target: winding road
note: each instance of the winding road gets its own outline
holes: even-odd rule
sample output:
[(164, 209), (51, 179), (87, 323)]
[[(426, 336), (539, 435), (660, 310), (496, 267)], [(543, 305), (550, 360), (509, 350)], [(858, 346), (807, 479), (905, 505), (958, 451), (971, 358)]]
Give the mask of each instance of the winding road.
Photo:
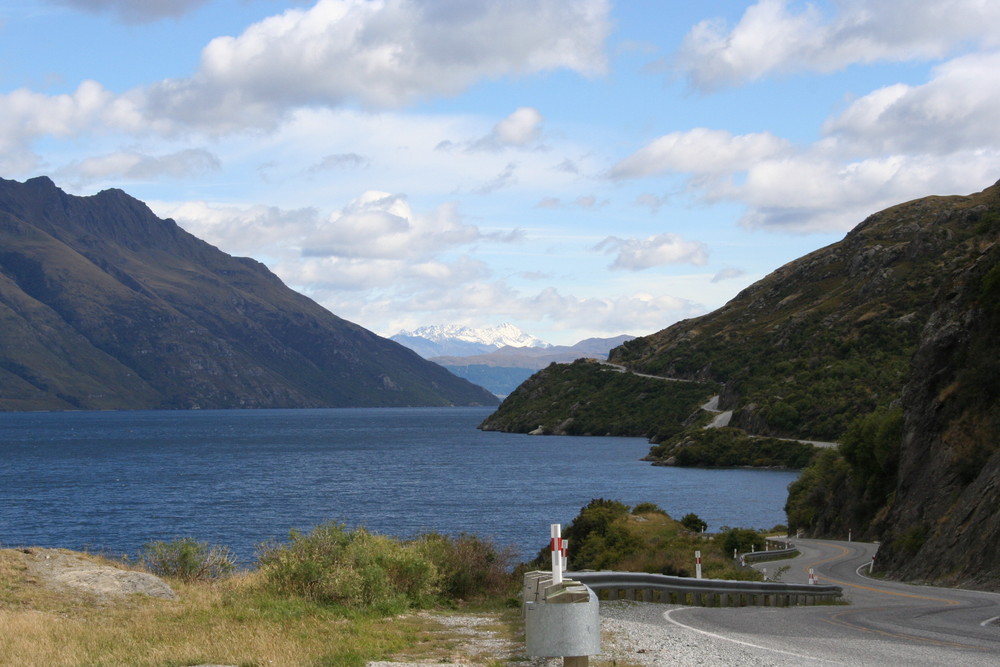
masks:
[(821, 584), (842, 585), (849, 605), (781, 608), (716, 608), (682, 607), (663, 612), (663, 622), (680, 626), (697, 633), (739, 644), (770, 664), (929, 665), (1000, 666), (1000, 594), (954, 589), (908, 585), (865, 576), (878, 546), (866, 543), (811, 540), (793, 540), (801, 553), (794, 559), (757, 564), (773, 575), (785, 565), (789, 568), (781, 573), (781, 582), (808, 583), (809, 569), (813, 568)]

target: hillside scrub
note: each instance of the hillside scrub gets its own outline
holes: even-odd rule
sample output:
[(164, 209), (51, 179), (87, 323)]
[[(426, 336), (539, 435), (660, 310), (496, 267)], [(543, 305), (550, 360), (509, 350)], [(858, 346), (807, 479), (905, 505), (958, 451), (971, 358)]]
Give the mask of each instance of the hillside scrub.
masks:
[(718, 389), (710, 383), (672, 381), (624, 373), (593, 360), (582, 359), (569, 364), (553, 364), (532, 376), (505, 400), (498, 409), (479, 426), (483, 429), (527, 434), (537, 430), (549, 435), (586, 435), (644, 437), (659, 441), (680, 432), (686, 419)]
[(805, 467), (819, 449), (807, 443), (765, 437), (749, 436), (741, 429), (723, 427), (719, 428), (690, 428), (664, 442), (652, 447), (648, 458), (656, 463), (689, 467), (758, 467), (799, 469)]

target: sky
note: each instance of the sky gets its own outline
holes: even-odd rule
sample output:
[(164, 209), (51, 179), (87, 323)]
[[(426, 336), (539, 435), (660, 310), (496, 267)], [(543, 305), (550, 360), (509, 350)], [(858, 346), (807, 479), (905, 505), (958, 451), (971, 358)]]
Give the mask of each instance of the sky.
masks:
[(585, 338), (648, 334), (719, 307), (743, 289), (789, 261), (839, 240), (871, 213), (922, 196), (976, 193), (1000, 179), (1000, 5), (991, 0), (678, 1), (643, 0), (0, 0), (0, 177), (19, 181), (45, 174), (67, 193), (85, 196), (118, 187), (224, 252), (260, 259), (286, 283), (340, 316), (385, 336), (426, 325), (515, 326), (551, 344), (572, 344)]

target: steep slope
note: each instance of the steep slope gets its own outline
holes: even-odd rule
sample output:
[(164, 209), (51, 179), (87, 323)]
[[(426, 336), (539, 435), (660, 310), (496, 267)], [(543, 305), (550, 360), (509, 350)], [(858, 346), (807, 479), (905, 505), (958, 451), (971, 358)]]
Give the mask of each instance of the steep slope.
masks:
[[(789, 526), (819, 536), (844, 538), (847, 534), (883, 542), (876, 567), (892, 576), (1000, 589), (1000, 183), (970, 196), (930, 197), (895, 206), (869, 217), (841, 241), (786, 265), (750, 287), (718, 311), (627, 343), (613, 351), (610, 358), (634, 371), (721, 383), (720, 408), (734, 410), (731, 424), (750, 433), (834, 439), (842, 445), (819, 452), (790, 489), (787, 507)], [(565, 378), (548, 370), (531, 378), (532, 400), (519, 413), (556, 405), (567, 392)], [(619, 404), (618, 422), (637, 412), (649, 398), (636, 395)], [(601, 397), (601, 391), (581, 388), (573, 398), (578, 406)], [(509, 424), (518, 424), (521, 415), (508, 409), (517, 392), (497, 410)], [(688, 431), (672, 437), (674, 443), (687, 437)]]
[(298, 407), (494, 404), (492, 395), (400, 346), (336, 316), (285, 286), (258, 261), (232, 257), (183, 231), (171, 220), (159, 220), (145, 205), (119, 190), (108, 190), (91, 197), (70, 197), (43, 176), (23, 183), (0, 180), (0, 410), (48, 409)]
[(985, 235), (976, 229), (983, 212), (996, 204), (997, 186), (970, 197), (930, 197), (887, 209), (866, 219), (841, 241), (787, 264), (745, 290), (719, 310), (613, 349), (611, 359), (636, 371), (724, 383), (719, 409), (735, 411), (730, 425), (760, 434), (835, 440), (841, 437), (854, 417), (896, 400), (907, 378), (920, 333), (931, 314), (933, 296), (947, 275), (968, 265)]

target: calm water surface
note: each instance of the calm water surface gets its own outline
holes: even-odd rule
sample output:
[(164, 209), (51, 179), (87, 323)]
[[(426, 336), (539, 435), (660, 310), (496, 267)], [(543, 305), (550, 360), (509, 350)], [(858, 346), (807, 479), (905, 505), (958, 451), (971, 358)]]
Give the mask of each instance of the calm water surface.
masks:
[(432, 531), (448, 534), (473, 533), (516, 548), (527, 558), (547, 543), (549, 523), (567, 523), (594, 497), (614, 499), (630, 504), (653, 501), (677, 518), (694, 511), (715, 530), (724, 525), (766, 528), (785, 521), (783, 510), (787, 486), (798, 473), (760, 470), (706, 470), (654, 467), (638, 460), (648, 452), (648, 442), (633, 438), (537, 437), (479, 431), (475, 427), (492, 411), (488, 408), (0, 413), (0, 546), (50, 546), (134, 554), (144, 542), (188, 536), (231, 547), (247, 563), (261, 541), (286, 538), (290, 528), (307, 529), (330, 520), (404, 538)]

